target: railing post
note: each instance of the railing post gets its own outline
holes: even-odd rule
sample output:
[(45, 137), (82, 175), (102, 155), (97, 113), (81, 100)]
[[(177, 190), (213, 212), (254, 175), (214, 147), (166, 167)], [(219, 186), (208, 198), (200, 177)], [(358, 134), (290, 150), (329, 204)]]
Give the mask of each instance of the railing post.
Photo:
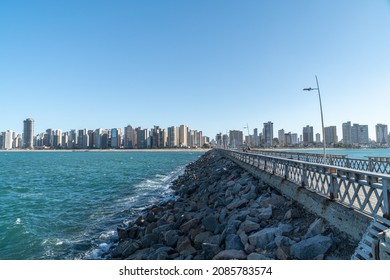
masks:
[(302, 164), (301, 167), (301, 187), (305, 187), (306, 186), (308, 182), (307, 181), (307, 176), (306, 172), (307, 174), (306, 170), (307, 172), (306, 164)]
[(382, 187), (383, 205), (383, 217), (387, 219), (390, 219), (390, 184), (389, 179), (382, 178)]
[(329, 168), (330, 180), (330, 200), (333, 200), (338, 197), (339, 186), (337, 181), (338, 173), (336, 169), (331, 168), (330, 170)]
[(286, 161), (284, 164), (284, 179), (286, 179), (287, 181), (288, 177), (288, 165)]

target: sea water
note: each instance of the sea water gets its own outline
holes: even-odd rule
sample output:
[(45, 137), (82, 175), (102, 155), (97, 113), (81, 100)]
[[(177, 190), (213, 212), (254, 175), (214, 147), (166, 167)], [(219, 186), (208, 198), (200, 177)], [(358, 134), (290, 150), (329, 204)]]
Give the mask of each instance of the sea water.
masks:
[(173, 193), (170, 187), (171, 182), (183, 171), (186, 165), (200, 157), (203, 152), (192, 151), (152, 152), (130, 151), (132, 152), (0, 152), (0, 259), (96, 259), (103, 258), (104, 254), (117, 239), (116, 229), (118, 225), (126, 223), (135, 218), (147, 207), (172, 197)]

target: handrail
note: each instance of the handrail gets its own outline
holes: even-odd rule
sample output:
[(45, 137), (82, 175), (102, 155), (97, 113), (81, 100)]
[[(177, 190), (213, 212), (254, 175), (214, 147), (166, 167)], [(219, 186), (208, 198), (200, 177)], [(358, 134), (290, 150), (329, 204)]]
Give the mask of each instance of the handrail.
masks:
[(390, 157), (368, 157), (368, 159), (357, 159), (349, 158), (345, 155), (331, 154), (327, 154), (325, 159), (323, 154), (314, 153), (292, 152), (264, 150), (251, 150), (248, 152), (252, 153), (264, 155), (268, 155), (278, 157), (298, 160), (315, 163), (331, 165), (340, 167), (344, 167), (364, 171), (373, 172), (386, 174), (390, 174)]
[(283, 178), (309, 190), (326, 197), (347, 207), (352, 208), (373, 218), (382, 217), (386, 219), (390, 219), (390, 175), (327, 164), (318, 163), (260, 154), (240, 152), (236, 151), (219, 149), (222, 154), (258, 169)]

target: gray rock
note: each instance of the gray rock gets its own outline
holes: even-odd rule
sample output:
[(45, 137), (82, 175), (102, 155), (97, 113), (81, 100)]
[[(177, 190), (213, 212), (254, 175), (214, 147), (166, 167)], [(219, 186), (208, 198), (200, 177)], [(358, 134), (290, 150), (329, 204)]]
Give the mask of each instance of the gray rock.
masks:
[(324, 219), (318, 218), (309, 226), (309, 228), (304, 238), (305, 239), (324, 233), (326, 229), (325, 224), (323, 220)]
[(170, 230), (164, 233), (164, 240), (166, 245), (169, 246), (174, 247), (176, 244), (178, 240), (178, 231), (176, 230)]
[(286, 224), (280, 223), (278, 227), (280, 231), (281, 235), (285, 235), (285, 236), (289, 234), (293, 231), (293, 226), (290, 224)]
[(234, 234), (228, 234), (225, 240), (225, 250), (232, 250), (230, 249), (239, 250), (244, 250), (244, 246), (241, 241), (240, 237)]
[(258, 253), (252, 253), (247, 256), (247, 260), (272, 260), (272, 259), (262, 254)]
[(305, 260), (309, 260), (313, 259), (322, 254), (326, 254), (326, 253), (331, 247), (333, 243), (332, 239), (330, 237), (319, 235), (303, 240), (291, 246), (291, 255), (298, 259)]
[(193, 219), (189, 220), (189, 221), (185, 223), (180, 226), (180, 231), (184, 233), (184, 234), (188, 233), (191, 229), (197, 227), (197, 226), (199, 222), (199, 220), (197, 219)]
[(257, 223), (247, 220), (240, 225), (240, 229), (241, 229), (246, 233), (250, 233), (254, 231), (256, 231), (260, 229), (260, 225)]
[(195, 248), (201, 249), (203, 243), (208, 241), (210, 239), (211, 233), (207, 231), (206, 232), (202, 232), (196, 235), (194, 239), (194, 244)]
[(151, 245), (158, 243), (159, 239), (159, 235), (154, 233), (149, 233), (151, 234), (146, 234), (145, 236), (141, 238), (140, 243), (141, 248), (146, 248), (151, 247)]
[(177, 246), (177, 250), (178, 250), (180, 254), (187, 257), (188, 256), (196, 253), (197, 251), (192, 245), (190, 240), (188, 239), (187, 239), (181, 243)]
[(229, 210), (232, 210), (238, 208), (240, 208), (246, 205), (249, 201), (246, 199), (236, 199), (234, 200), (229, 204), (225, 207)]
[(258, 213), (258, 218), (261, 220), (267, 220), (271, 218), (272, 216), (272, 205), (269, 205), (269, 206), (265, 208), (261, 208), (260, 211), (259, 215)]
[(215, 232), (219, 224), (218, 220), (217, 219), (214, 215), (210, 215), (206, 217), (202, 220), (202, 225), (204, 226), (206, 230), (211, 232)]
[(238, 250), (226, 250), (219, 252), (215, 257), (214, 255), (213, 260), (245, 260), (247, 257), (246, 253), (244, 251)]
[(147, 259), (150, 260), (164, 260), (168, 259), (168, 253), (173, 249), (170, 247), (161, 247), (153, 251), (149, 254)]
[(249, 201), (253, 199), (256, 199), (257, 197), (256, 188), (253, 184), (252, 186), (251, 184), (249, 192), (245, 193), (247, 194), (242, 195), (242, 197), (240, 198), (247, 199)]
[(274, 241), (276, 234), (277, 236), (280, 232), (281, 231), (277, 228), (265, 228), (249, 236), (249, 243), (257, 248), (266, 248), (267, 245), (273, 241)]
[(279, 235), (275, 237), (274, 241), (277, 247), (288, 246), (290, 246), (296, 243), (296, 241), (292, 240), (289, 238), (285, 236), (284, 236)]
[(220, 252), (223, 250), (218, 246), (219, 245), (208, 243), (203, 243), (202, 246), (204, 254), (206, 259), (211, 259), (215, 256)]

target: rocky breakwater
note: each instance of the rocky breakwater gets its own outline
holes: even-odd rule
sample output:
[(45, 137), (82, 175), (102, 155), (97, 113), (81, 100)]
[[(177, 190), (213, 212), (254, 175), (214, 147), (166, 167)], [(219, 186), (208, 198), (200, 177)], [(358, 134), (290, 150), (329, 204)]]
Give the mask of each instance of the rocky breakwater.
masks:
[(240, 259), (257, 260), (280, 259), (349, 259), (357, 245), (348, 236), (331, 227), (323, 220), (306, 211), (294, 202), (285, 198), (229, 160), (221, 157), (217, 151), (209, 151), (198, 160), (187, 166), (184, 174), (174, 181), (172, 186), (178, 198), (162, 204), (150, 207), (145, 213), (126, 227), (118, 227), (119, 244), (110, 250), (108, 258), (116, 259), (169, 260)]

